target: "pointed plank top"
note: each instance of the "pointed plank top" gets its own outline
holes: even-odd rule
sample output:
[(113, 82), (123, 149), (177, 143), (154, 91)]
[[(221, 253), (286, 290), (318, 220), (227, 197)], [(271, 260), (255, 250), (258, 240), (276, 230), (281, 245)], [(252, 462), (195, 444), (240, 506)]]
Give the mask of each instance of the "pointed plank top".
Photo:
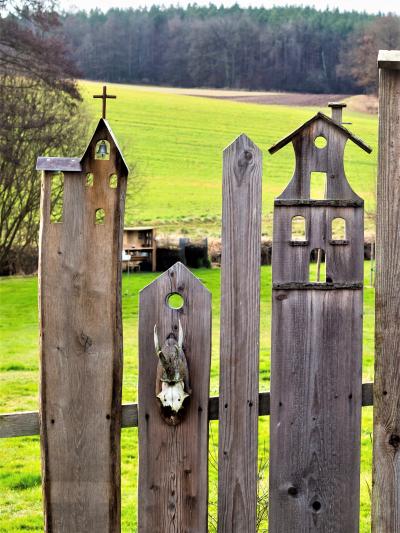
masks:
[(368, 153), (372, 153), (372, 148), (361, 140), (361, 139), (353, 134), (346, 128), (331, 118), (320, 112), (319, 112), (295, 130), (272, 146), (268, 150), (271, 155), (278, 151), (289, 143), (294, 138), (307, 128), (318, 119), (322, 120), (326, 122), (333, 127), (338, 129), (341, 133), (351, 140), (357, 145), (361, 148)]
[[(177, 262), (146, 286), (139, 291), (141, 295), (146, 292), (150, 289), (152, 289), (161, 284), (164, 284), (173, 278), (175, 278), (175, 285), (178, 280), (184, 281), (185, 280), (189, 280), (203, 289), (205, 292), (210, 294), (210, 292), (200, 280), (200, 279), (191, 272), (182, 262)], [(171, 291), (172, 289), (172, 283), (171, 285)]]

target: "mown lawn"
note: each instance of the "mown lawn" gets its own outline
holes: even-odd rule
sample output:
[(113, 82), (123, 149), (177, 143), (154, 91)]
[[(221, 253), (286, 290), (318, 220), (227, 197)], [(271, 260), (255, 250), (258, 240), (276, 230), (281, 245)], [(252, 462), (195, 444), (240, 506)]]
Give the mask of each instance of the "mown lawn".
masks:
[[(0, 278), (0, 344), (1, 348), (0, 371), (0, 412), (10, 412), (38, 409), (38, 348), (37, 277), (22, 278)], [(0, 439), (0, 531), (10, 533), (18, 531), (43, 531), (41, 500), (39, 445), (39, 437)], [(133, 402), (137, 400), (137, 351), (138, 291), (154, 278), (155, 274), (141, 273), (123, 277), (124, 368), (123, 402)], [(123, 429), (122, 434), (122, 529), (124, 533), (136, 531), (137, 449), (137, 429)], [(370, 498), (372, 449), (371, 444), (372, 422), (372, 408), (363, 408), (362, 442), (361, 507), (361, 533), (370, 532)], [(270, 364), (270, 329), (271, 267), (262, 267), (261, 317), (260, 390), (269, 390)], [(211, 291), (213, 298), (213, 340), (211, 386), (211, 395), (218, 394), (219, 297), (220, 273), (218, 269), (208, 270), (202, 269), (193, 271)], [(368, 381), (373, 380), (374, 326), (374, 291), (369, 286), (369, 263), (366, 263), (364, 314), (364, 357), (363, 380)], [(261, 417), (259, 436), (260, 459), (268, 459), (268, 417)], [(215, 517), (216, 485), (216, 469), (210, 465), (210, 511)], [(215, 460), (218, 428), (217, 422), (211, 422), (211, 458)], [(266, 487), (267, 470), (263, 468), (262, 490)], [(259, 531), (266, 531), (265, 520)], [(210, 531), (212, 531), (213, 517), (210, 517)]]
[[(132, 171), (129, 182), (126, 215), (126, 225), (155, 223), (161, 232), (204, 236), (204, 234), (220, 235), (222, 156), (222, 151), (243, 131), (263, 150), (263, 232), (271, 236), (273, 198), (279, 195), (293, 174), (294, 160), (292, 146), (288, 145), (274, 156), (270, 156), (267, 151), (270, 146), (315, 114), (320, 109), (252, 104), (157, 92), (126, 85), (108, 84), (109, 92), (118, 96), (117, 100), (108, 101), (107, 116)], [(351, 131), (373, 147), (373, 153), (368, 155), (350, 141), (345, 150), (345, 167), (351, 186), (366, 200), (366, 231), (373, 231), (373, 217), (367, 214), (374, 210), (375, 202), (374, 196), (377, 154), (377, 118), (366, 114), (345, 112), (344, 121), (352, 122)], [(85, 101), (94, 117), (100, 117), (101, 104), (91, 96), (99, 92), (100, 83), (84, 81), (81, 86)], [(330, 116), (330, 109), (321, 109)]]

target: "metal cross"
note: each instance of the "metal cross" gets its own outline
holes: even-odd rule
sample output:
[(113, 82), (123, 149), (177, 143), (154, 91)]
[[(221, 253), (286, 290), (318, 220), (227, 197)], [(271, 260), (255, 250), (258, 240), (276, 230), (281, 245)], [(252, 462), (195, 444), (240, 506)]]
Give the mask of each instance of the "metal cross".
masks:
[(108, 98), (112, 99), (116, 99), (117, 97), (114, 95), (108, 95), (107, 92), (107, 87), (105, 86), (103, 86), (103, 93), (100, 95), (93, 95), (93, 98), (100, 98), (103, 100), (102, 105), (102, 118), (105, 119), (106, 119), (106, 102)]

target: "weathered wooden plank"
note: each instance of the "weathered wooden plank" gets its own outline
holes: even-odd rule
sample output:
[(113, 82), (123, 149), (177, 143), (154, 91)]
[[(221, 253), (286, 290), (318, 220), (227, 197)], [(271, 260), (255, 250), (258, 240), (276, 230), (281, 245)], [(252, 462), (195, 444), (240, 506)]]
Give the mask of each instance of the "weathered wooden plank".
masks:
[[(207, 532), (208, 502), (208, 412), (211, 341), (211, 294), (182, 263), (177, 263), (140, 292), (139, 327), (139, 500), (139, 531), (157, 533), (186, 531), (203, 533)], [(156, 396), (157, 358), (154, 345), (154, 326), (156, 325), (161, 345), (171, 333), (177, 338), (180, 322), (182, 326), (183, 336), (183, 349), (188, 363), (191, 394), (184, 402), (183, 420), (176, 425), (170, 425), (162, 418), (159, 400)], [(170, 308), (167, 301), (169, 294), (177, 293), (183, 297), (183, 306), (179, 309)]]
[(49, 171), (64, 171), (81, 172), (82, 170), (80, 158), (56, 157), (38, 157), (36, 166), (36, 170), (40, 171), (44, 170)]
[[(87, 156), (81, 161), (84, 172), (64, 173), (63, 217), (61, 223), (52, 223), (50, 217), (51, 172), (44, 173), (42, 188), (39, 280), (41, 352), (41, 406), (40, 413), (43, 487), (46, 532), (118, 532), (120, 528), (120, 447), (122, 368), (121, 273), (122, 230), (126, 182), (126, 175), (121, 172), (121, 157), (106, 124), (101, 121), (94, 134)], [(96, 142), (102, 139), (109, 141), (111, 154), (109, 160), (95, 160)], [(109, 177), (114, 173), (118, 174), (118, 188), (110, 188)], [(96, 212), (103, 208), (105, 219), (96, 224)], [(86, 186), (86, 173), (93, 173), (93, 185)]]
[(326, 283), (322, 284), (317, 282), (313, 283), (301, 282), (289, 282), (287, 283), (274, 283), (273, 286), (274, 289), (287, 290), (291, 289), (302, 290), (307, 290), (311, 289), (316, 290), (321, 290), (325, 291), (330, 290), (358, 290), (363, 288), (363, 283)]
[[(376, 353), (375, 362), (373, 492), (372, 505), (372, 521), (374, 533), (400, 533), (400, 329), (399, 325), (400, 311), (400, 142), (400, 72), (398, 65), (400, 61), (400, 50), (393, 59), (397, 67), (382, 61), (380, 65), (379, 98), (379, 161), (377, 197), (376, 285), (375, 337)], [(386, 60), (390, 59), (391, 55), (385, 54)]]
[(361, 199), (358, 200), (334, 199), (295, 199), (278, 198), (274, 200), (274, 206), (290, 206), (317, 207), (361, 207), (364, 205), (364, 201)]
[[(26, 436), (33, 436), (39, 434), (39, 412), (17, 412), (19, 413), (0, 414), (0, 438), (6, 438)], [(137, 403), (122, 404), (122, 421), (121, 428), (138, 427), (138, 416)], [(266, 416), (270, 414), (270, 394), (268, 391), (259, 393), (259, 416)], [(373, 406), (373, 383), (364, 383), (362, 389), (362, 406)], [(219, 416), (219, 396), (209, 398), (208, 407), (208, 420), (218, 420)]]
[(378, 56), (378, 67), (381, 69), (400, 70), (400, 50), (380, 50)]
[(324, 531), (358, 533), (360, 417), (362, 394), (361, 387), (362, 291), (274, 291), (273, 291), (271, 394), (270, 502), (270, 531), (275, 533)]
[(224, 150), (223, 175), (221, 315), (220, 345), (219, 462), (218, 513), (218, 532), (223, 533), (250, 533), (256, 531), (257, 455), (258, 428), (259, 325), (261, 218), (261, 193), (262, 159), (261, 152), (244, 134)]
[(36, 410), (35, 412), (28, 412), (6, 413), (0, 415), (0, 438), (4, 438), (39, 435), (39, 414)]
[[(344, 174), (343, 155), (348, 133), (331, 122), (318, 118), (307, 123), (291, 136), (296, 156), (296, 168), (292, 179), (275, 204), (274, 212), (271, 371), (270, 464), (270, 490), (269, 529), (271, 533), (328, 531), (332, 533), (359, 533), (360, 438), (362, 393), (361, 370), (362, 360), (363, 202), (352, 189)], [(324, 200), (312, 201), (311, 176), (316, 171), (326, 175)], [(316, 252), (318, 257), (326, 256), (326, 276), (314, 283), (310, 274), (310, 263)], [(293, 225), (300, 216), (304, 220), (305, 232), (301, 236), (302, 246), (293, 245), (297, 238)], [(333, 229), (338, 218), (343, 230), (339, 238)], [(325, 137), (325, 146), (321, 148), (315, 142), (318, 137)]]

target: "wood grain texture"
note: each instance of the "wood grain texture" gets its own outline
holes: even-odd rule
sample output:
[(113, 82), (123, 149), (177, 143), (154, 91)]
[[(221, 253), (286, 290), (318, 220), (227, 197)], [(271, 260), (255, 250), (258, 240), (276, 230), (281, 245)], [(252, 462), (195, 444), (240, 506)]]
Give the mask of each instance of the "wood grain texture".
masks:
[(400, 325), (400, 151), (400, 70), (391, 70), (381, 69), (379, 88), (379, 162), (377, 194), (377, 230), (376, 253), (376, 315), (375, 344), (376, 348), (375, 367), (374, 446), (373, 481), (372, 520), (374, 533), (400, 533)]
[[(363, 279), (364, 259), (363, 247), (359, 245), (359, 241), (363, 239), (363, 226), (364, 220), (362, 207), (324, 207), (286, 206), (276, 205), (274, 209), (274, 227), (272, 263), (274, 284), (309, 282), (309, 262), (311, 251), (317, 248), (323, 249), (326, 254), (326, 278), (329, 283), (353, 284), (362, 283)], [(304, 217), (306, 224), (306, 239), (302, 246), (290, 247), (292, 236), (292, 219), (297, 216)], [(343, 218), (346, 222), (346, 232), (347, 244), (338, 245), (332, 244), (332, 222), (333, 218)]]
[(381, 69), (400, 70), (400, 50), (379, 50), (378, 59), (378, 67)]
[(361, 398), (362, 290), (314, 291), (279, 291), (273, 290), (271, 394), (270, 501), (269, 524), (271, 533), (297, 532), (302, 533), (319, 532), (358, 533)]
[[(61, 532), (120, 532), (120, 446), (122, 367), (121, 277), (121, 256), (126, 177), (121, 171), (121, 158), (108, 130), (103, 124), (99, 124), (88, 152), (82, 162), (83, 172), (64, 173), (63, 223), (50, 223), (51, 172), (45, 172), (42, 182), (39, 281), (41, 361), (41, 393), (40, 414), (43, 488), (45, 513), (45, 530), (52, 533)], [(94, 160), (94, 145), (100, 139), (107, 139), (111, 145), (111, 156), (109, 161)], [(101, 207), (105, 212), (105, 224), (95, 224), (95, 211)], [(118, 174), (118, 187), (114, 189), (109, 187), (109, 176), (114, 173)], [(86, 187), (86, 175), (89, 171), (94, 177), (93, 187)]]
[[(18, 413), (0, 414), (0, 438), (6, 438), (39, 435), (39, 412), (16, 412)], [(136, 403), (122, 404), (122, 428), (138, 427), (138, 407)], [(270, 414), (270, 393), (268, 391), (259, 393), (259, 416), (266, 416)], [(363, 383), (362, 390), (362, 406), (373, 406), (373, 382)], [(219, 416), (219, 396), (209, 397), (208, 406), (208, 420), (218, 420)]]
[[(208, 503), (208, 410), (211, 345), (211, 294), (182, 263), (177, 263), (140, 292), (139, 327), (139, 484), (138, 490), (139, 531), (145, 533), (175, 533), (182, 532), (207, 533)], [(168, 425), (160, 416), (160, 403), (155, 393), (158, 358), (155, 353), (153, 331), (156, 324), (161, 345), (170, 333), (178, 335), (179, 319), (184, 333), (183, 348), (188, 364), (191, 390), (191, 397), (185, 400), (185, 412), (182, 422), (175, 426)], [(169, 307), (167, 298), (170, 293), (179, 293), (184, 299), (183, 307), (177, 310)]]
[[(323, 172), (327, 173), (326, 194), (326, 200), (350, 200), (357, 203), (363, 201), (351, 188), (345, 176), (343, 160), (344, 150), (349, 137), (336, 127), (319, 118), (292, 139), (296, 160), (296, 167), (293, 177), (284, 191), (277, 199), (290, 200), (310, 199), (310, 172)], [(328, 144), (323, 148), (317, 148), (313, 141), (319, 136), (324, 136)]]
[[(337, 533), (359, 533), (360, 441), (362, 388), (363, 234), (363, 201), (351, 188), (344, 173), (343, 154), (347, 137), (340, 129), (319, 118), (292, 137), (296, 160), (296, 168), (292, 179), (275, 203), (274, 214), (272, 273), (273, 286), (272, 307), (270, 454), (270, 494), (269, 533), (310, 533), (314, 532)], [(319, 283), (310, 283), (310, 270), (311, 251), (323, 248), (326, 256), (326, 278)], [(313, 172), (326, 172), (326, 186), (324, 200), (310, 200), (310, 179)], [(306, 233), (301, 244), (292, 237), (292, 219), (300, 216), (305, 219)], [(332, 224), (335, 218), (345, 219), (346, 233), (339, 242), (333, 235)], [(324, 148), (316, 148), (314, 141), (319, 135), (325, 137), (327, 143)]]
[(220, 362), (219, 445), (218, 529), (219, 533), (251, 533), (256, 531), (257, 459), (258, 425), (258, 410), (260, 290), (261, 201), (262, 156), (259, 149), (244, 134), (224, 150), (222, 229)]

